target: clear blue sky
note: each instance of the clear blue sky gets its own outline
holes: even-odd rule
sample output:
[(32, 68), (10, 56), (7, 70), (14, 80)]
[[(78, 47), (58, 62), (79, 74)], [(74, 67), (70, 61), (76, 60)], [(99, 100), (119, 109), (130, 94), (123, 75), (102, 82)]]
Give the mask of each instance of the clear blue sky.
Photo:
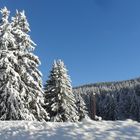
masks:
[(63, 59), (69, 71), (72, 81), (73, 86), (81, 85), (81, 84), (98, 82), (105, 81), (111, 81), (127, 79), (138, 77), (140, 76), (140, 0), (0, 0), (0, 7), (6, 6), (11, 10), (12, 16), (16, 9), (22, 10), (23, 9), (25, 10), (31, 29), (31, 36), (38, 46), (36, 48), (35, 52), (39, 57), (42, 63), (40, 69), (43, 74), (43, 82), (47, 79), (49, 71), (51, 67), (53, 60), (58, 58)]

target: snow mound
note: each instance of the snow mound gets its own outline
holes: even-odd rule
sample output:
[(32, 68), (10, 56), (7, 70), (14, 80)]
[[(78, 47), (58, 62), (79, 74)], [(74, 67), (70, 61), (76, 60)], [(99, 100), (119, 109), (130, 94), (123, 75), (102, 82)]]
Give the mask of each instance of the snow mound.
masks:
[(72, 123), (64, 122), (66, 123), (50, 122), (36, 122), (30, 121), (32, 122), (26, 121), (1, 121), (0, 124), (0, 140), (125, 140), (139, 140), (140, 138), (140, 123), (131, 120), (121, 121), (93, 121), (89, 119), (86, 119), (81, 122), (76, 123)]

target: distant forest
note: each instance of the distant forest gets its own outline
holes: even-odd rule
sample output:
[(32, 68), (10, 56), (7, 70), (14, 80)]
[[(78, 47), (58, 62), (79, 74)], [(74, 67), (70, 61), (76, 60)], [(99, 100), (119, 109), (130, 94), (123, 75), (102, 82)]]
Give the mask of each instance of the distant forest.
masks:
[(138, 78), (134, 79), (125, 81), (117, 82), (108, 82), (93, 84), (85, 85), (73, 88), (73, 92), (76, 94), (81, 94), (85, 102), (88, 109), (89, 115), (90, 116), (92, 116), (93, 102), (92, 97), (93, 99), (93, 95), (95, 92), (96, 102), (96, 113), (97, 115), (102, 117), (105, 120), (120, 120), (131, 119), (135, 120), (140, 121), (140, 78)]

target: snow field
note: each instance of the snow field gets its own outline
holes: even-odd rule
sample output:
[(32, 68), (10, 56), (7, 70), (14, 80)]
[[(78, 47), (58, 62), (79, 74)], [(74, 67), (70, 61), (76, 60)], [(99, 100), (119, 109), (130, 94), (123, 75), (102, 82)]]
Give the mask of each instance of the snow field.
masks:
[(131, 120), (121, 121), (99, 121), (83, 120), (83, 122), (74, 123), (64, 122), (48, 122), (18, 121), (1, 121), (0, 124), (0, 140), (139, 140), (140, 138), (140, 123)]

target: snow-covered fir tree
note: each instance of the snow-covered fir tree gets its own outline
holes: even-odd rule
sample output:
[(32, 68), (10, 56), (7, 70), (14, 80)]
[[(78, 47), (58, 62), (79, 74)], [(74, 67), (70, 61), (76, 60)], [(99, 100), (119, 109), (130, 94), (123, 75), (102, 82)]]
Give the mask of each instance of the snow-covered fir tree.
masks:
[(41, 78), (42, 74), (41, 73), (38, 69), (38, 65), (40, 65), (40, 63), (39, 58), (32, 53), (36, 45), (32, 40), (30, 37), (30, 35), (28, 34), (30, 31), (29, 24), (26, 18), (25, 13), (24, 11), (20, 12), (16, 11), (16, 16), (14, 17), (12, 17), (12, 24), (11, 22), (12, 28), (12, 32), (15, 37), (16, 41), (17, 48), (15, 51), (15, 53), (18, 59), (18, 66), (17, 71), (19, 72), (22, 83), (24, 83), (23, 87), (21, 94), (23, 94), (25, 97), (25, 102), (28, 109), (30, 113), (34, 116), (33, 120), (37, 119), (38, 120), (47, 120), (49, 119), (48, 114), (42, 106), (44, 103), (42, 83), (42, 79)]
[(75, 97), (76, 95), (76, 104), (78, 109), (79, 121), (80, 121), (88, 116), (87, 108), (85, 103), (83, 99), (80, 94), (76, 94)]
[(51, 71), (49, 76), (49, 80), (46, 82), (45, 89), (45, 101), (46, 105), (45, 107), (48, 112), (49, 112), (51, 121), (62, 122), (70, 121), (73, 122), (78, 121), (79, 118), (76, 105), (76, 100), (72, 91), (71, 81), (70, 78), (67, 73), (67, 70), (63, 62), (64, 61), (59, 60), (58, 61), (54, 61), (53, 67)]
[[(27, 32), (27, 27), (29, 27), (24, 12), (17, 12), (17, 13), (14, 19), (13, 17), (12, 23), (8, 21), (9, 16), (9, 12), (5, 6), (1, 11), (2, 17), (0, 24), (0, 119), (3, 120), (42, 120), (47, 119), (48, 115), (44, 109), (41, 105), (41, 101), (43, 90), (42, 91), (41, 75), (39, 71), (37, 69), (39, 62), (38, 58), (31, 53), (31, 49), (29, 48), (33, 48), (33, 40), (32, 42), (29, 35), (27, 35), (27, 34), (29, 30)], [(37, 77), (36, 79), (33, 77)]]
[(9, 17), (9, 12), (5, 6), (3, 9), (1, 9), (2, 18), (0, 24), (0, 120), (15, 120), (22, 119), (24, 115), (23, 115), (26, 110), (23, 106), (23, 102), (20, 95), (20, 84), (21, 82), (19, 74), (15, 71), (15, 68), (18, 64), (16, 57), (14, 54), (14, 51), (16, 47), (15, 40), (15, 39), (11, 32), (12, 29), (8, 19)]

